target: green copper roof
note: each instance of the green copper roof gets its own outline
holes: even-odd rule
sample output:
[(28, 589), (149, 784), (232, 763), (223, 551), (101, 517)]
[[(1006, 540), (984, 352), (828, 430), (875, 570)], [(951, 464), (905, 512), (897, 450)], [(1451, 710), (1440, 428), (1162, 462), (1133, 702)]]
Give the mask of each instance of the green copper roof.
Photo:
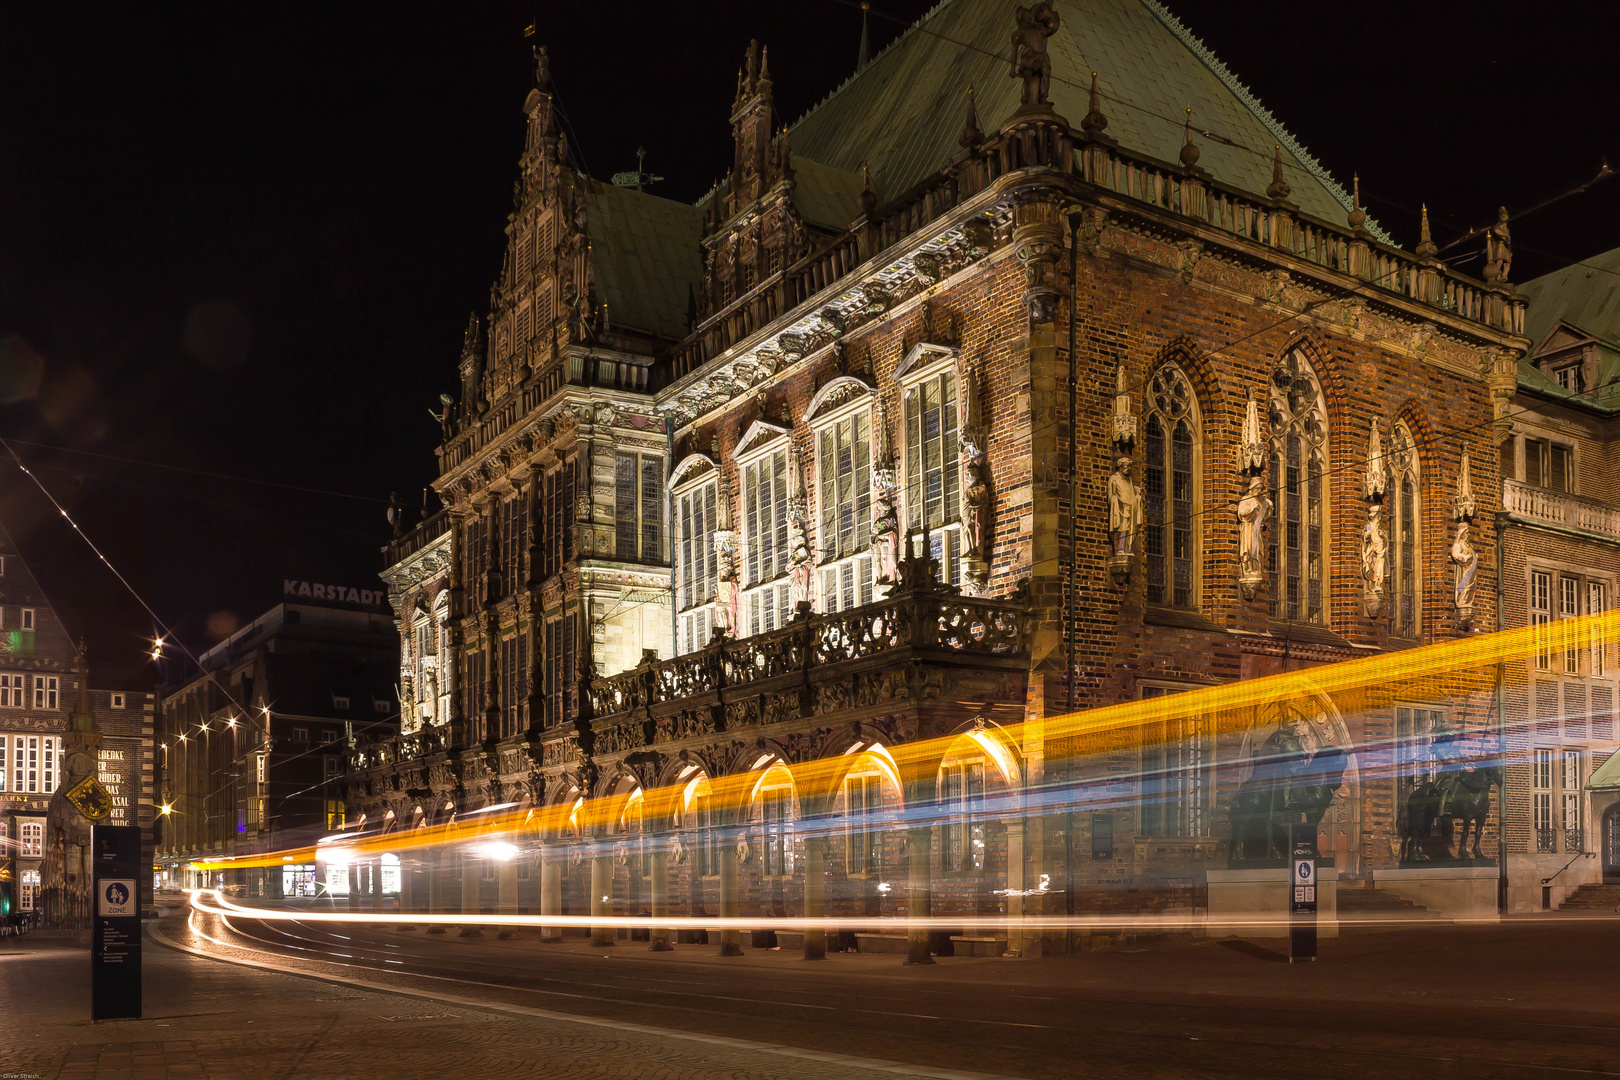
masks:
[[(1230, 146), (1195, 134), (1201, 153), (1199, 164), (1216, 178), (1258, 195), (1271, 183), (1272, 147), (1281, 144), (1285, 176), (1302, 211), (1341, 224), (1350, 209), (1350, 197), (1198, 40), (1154, 0), (1065, 0), (1057, 5), (1062, 26), (1047, 44), (1052, 63), (1051, 101), (1058, 112), (1075, 125), (1087, 114), (1090, 73), (1097, 70), (1109, 134), (1124, 147), (1173, 164), (1184, 141), (1185, 111), (1190, 105), (1195, 131), (1209, 131), (1230, 140)], [(1005, 121), (1019, 104), (1020, 81), (1009, 74), (1015, 5), (1007, 0), (945, 0), (791, 128), (792, 151), (849, 173), (869, 165), (880, 201), (906, 192), (958, 153), (970, 85), (974, 88), (979, 126), (988, 133)]]
[(587, 209), (586, 221), (598, 301), (607, 303), (609, 324), (676, 340), (685, 337), (690, 290), (698, 286), (702, 273), (700, 246), (703, 211), (691, 205), (579, 177), (580, 192)]
[(1612, 754), (1592, 776), (1586, 785), (1587, 789), (1592, 791), (1620, 789), (1620, 754)]
[(1559, 321), (1564, 321), (1600, 339), (1620, 343), (1620, 247), (1515, 286), (1529, 301), (1526, 317), (1526, 334), (1538, 347)]

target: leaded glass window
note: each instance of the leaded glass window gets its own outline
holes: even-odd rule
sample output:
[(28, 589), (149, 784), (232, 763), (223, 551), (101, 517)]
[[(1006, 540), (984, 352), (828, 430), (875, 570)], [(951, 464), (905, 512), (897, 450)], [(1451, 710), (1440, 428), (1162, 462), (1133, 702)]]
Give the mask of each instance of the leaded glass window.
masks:
[(1272, 617), (1322, 624), (1326, 622), (1326, 584), (1328, 429), (1325, 402), (1318, 377), (1304, 356), (1295, 352), (1271, 387), (1271, 449), (1270, 472), (1275, 518), (1268, 540), (1269, 608)]
[(1186, 375), (1174, 364), (1166, 364), (1156, 372), (1149, 386), (1144, 487), (1144, 544), (1148, 603), (1189, 609), (1197, 605), (1195, 578), (1196, 541), (1194, 504), (1197, 487), (1197, 441), (1199, 425), (1196, 401)]
[(1397, 423), (1391, 441), (1390, 460), (1390, 489), (1394, 502), (1392, 518), (1395, 530), (1394, 559), (1394, 579), (1396, 584), (1395, 631), (1404, 636), (1417, 638), (1421, 627), (1421, 554), (1418, 456), (1409, 430), (1404, 423)]

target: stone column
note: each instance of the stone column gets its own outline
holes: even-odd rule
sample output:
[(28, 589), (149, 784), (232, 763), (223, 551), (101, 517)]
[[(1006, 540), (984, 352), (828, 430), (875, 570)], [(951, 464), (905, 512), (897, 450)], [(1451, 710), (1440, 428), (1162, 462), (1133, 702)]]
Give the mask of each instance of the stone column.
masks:
[[(500, 863), (498, 869), (498, 894), (497, 913), (516, 915), (518, 908), (518, 866), (515, 858), (527, 857), (521, 853), (513, 859)], [(497, 936), (502, 939), (510, 939), (519, 936), (517, 931), (513, 926), (502, 927)]]
[[(540, 866), (540, 895), (542, 915), (556, 916), (561, 914), (562, 882), (561, 878), (564, 854), (559, 846), (542, 844)], [(546, 926), (541, 929), (541, 941), (551, 943), (560, 943), (563, 938), (562, 927)]]
[[(449, 901), (449, 871), (445, 865), (449, 857), (448, 853), (441, 849), (432, 849), (424, 853), (423, 857), (427, 867), (430, 912), (437, 914), (447, 913), (453, 910)], [(434, 923), (429, 926), (428, 933), (441, 934), (447, 932), (443, 923)]]
[[(927, 918), (931, 912), (931, 856), (932, 826), (920, 825), (908, 828), (908, 914), (914, 918)], [(908, 954), (905, 964), (934, 964), (930, 946), (930, 930), (914, 926), (908, 932)]]
[(1009, 821), (1006, 826), (1006, 837), (1008, 950), (1015, 955), (1031, 955), (1026, 951), (1028, 944), (1022, 923), (1024, 912), (1024, 894), (1026, 880), (1024, 847), (1025, 827), (1022, 819)]
[(410, 854), (400, 856), (399, 873), (399, 909), (402, 919), (407, 921), (399, 929), (414, 928), (408, 921), (414, 916), (415, 908), (413, 879), (415, 875), (408, 860), (415, 860), (417, 856)]
[(371, 908), (373, 912), (380, 912), (384, 910), (386, 903), (386, 897), (383, 890), (382, 880), (383, 874), (383, 864), (380, 854), (370, 866), (370, 888)]
[[(461, 896), (460, 909), (463, 914), (477, 914), (480, 909), (480, 877), (482, 860), (457, 853), (453, 857), (459, 857), (461, 866)], [(460, 937), (483, 937), (483, 931), (478, 925), (469, 923), (462, 926), (459, 932)]]
[[(613, 884), (612, 856), (611, 851), (603, 849), (594, 854), (591, 861), (590, 884), (591, 888), (590, 911), (593, 918), (611, 915), (611, 896)], [(615, 945), (615, 933), (611, 927), (592, 922), (590, 944), (594, 947), (611, 947)]]
[[(736, 918), (739, 914), (739, 891), (737, 854), (735, 840), (728, 832), (719, 846), (719, 914), (721, 918)], [(741, 956), (742, 952), (740, 944), (741, 934), (738, 929), (722, 929), (719, 934), (721, 943), (719, 956)]]
[[(667, 852), (664, 845), (667, 832), (654, 841), (656, 845), (651, 855), (650, 890), (650, 913), (653, 918), (668, 917), (669, 911)], [(655, 926), (651, 931), (649, 951), (672, 951), (671, 933), (668, 927)]]
[[(805, 838), (804, 914), (807, 919), (817, 919), (825, 916), (825, 859), (827, 840), (823, 835)], [(824, 959), (826, 954), (826, 931), (820, 928), (806, 928), (803, 939), (803, 955), (806, 960)]]

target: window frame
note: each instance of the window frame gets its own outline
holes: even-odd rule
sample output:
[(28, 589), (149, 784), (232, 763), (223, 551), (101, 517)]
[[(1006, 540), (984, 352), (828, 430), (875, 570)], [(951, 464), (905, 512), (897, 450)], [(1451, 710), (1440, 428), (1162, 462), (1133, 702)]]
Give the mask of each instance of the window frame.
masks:
[[(790, 622), (794, 610), (789, 579), (791, 569), (788, 520), (792, 487), (791, 472), (795, 465), (791, 429), (757, 420), (739, 443), (739, 451), (734, 454), (742, 505), (738, 567), (740, 582), (739, 637), (775, 631)], [(767, 506), (759, 506), (758, 468), (770, 462), (771, 497)], [(770, 520), (764, 528), (759, 524), (762, 510), (768, 513)], [(768, 546), (763, 535), (769, 532)]]
[(940, 861), (942, 873), (963, 876), (981, 876), (986, 869), (988, 850), (985, 807), (990, 765), (983, 755), (950, 756), (942, 761), (936, 782), (938, 803), (943, 812), (940, 828)]
[[(1216, 755), (1217, 742), (1208, 715), (1196, 713), (1143, 726), (1139, 751), (1137, 836), (1145, 838), (1171, 840), (1209, 840), (1214, 834)], [(1139, 701), (1170, 697), (1199, 687), (1192, 684), (1142, 680), (1136, 685)], [(1176, 761), (1171, 760), (1172, 739), (1176, 750)], [(1163, 778), (1156, 782), (1150, 779), (1154, 775)], [(1170, 821), (1173, 806), (1176, 821)]]
[[(964, 508), (961, 487), (962, 465), (961, 437), (962, 411), (960, 351), (921, 343), (910, 351), (895, 375), (899, 388), (899, 425), (895, 435), (897, 488), (901, 529), (899, 558), (928, 536), (927, 552), (938, 564), (941, 583), (958, 585), (963, 577), (959, 561), (964, 555)], [(928, 472), (923, 412), (918, 413), (918, 396), (929, 383), (941, 382), (950, 379), (951, 416), (947, 434), (944, 414), (944, 393), (941, 389), (940, 460), (940, 520), (931, 520), (926, 493)], [(913, 454), (912, 438), (914, 418), (919, 438), (917, 452)]]
[[(819, 611), (829, 613), (869, 604), (876, 598), (873, 521), (876, 426), (883, 421), (875, 406), (875, 393), (865, 384), (846, 376), (838, 385), (859, 387), (854, 397), (841, 404), (811, 413), (806, 422), (810, 426), (816, 475), (815, 486), (818, 559), (814, 579)], [(842, 459), (847, 446), (850, 465), (847, 482), (842, 469)], [(846, 507), (850, 522), (848, 530), (842, 525)], [(823, 391), (834, 389), (831, 383)]]
[[(614, 457), (614, 497), (615, 527), (614, 557), (616, 561), (643, 564), (658, 564), (667, 561), (665, 554), (666, 524), (664, 520), (664, 481), (667, 471), (664, 452), (650, 448), (632, 445), (616, 449)], [(632, 494), (626, 495), (626, 462), (633, 462), (634, 474), (631, 478)], [(627, 540), (633, 535), (632, 551), (627, 552)]]
[[(1201, 411), (1191, 379), (1177, 362), (1169, 360), (1157, 366), (1147, 385), (1143, 424), (1145, 456), (1143, 513), (1145, 522), (1143, 540), (1144, 575), (1149, 605), (1180, 610), (1199, 611), (1202, 598), (1202, 516), (1203, 432)], [(1181, 424), (1189, 428), (1188, 499), (1175, 498), (1176, 456), (1176, 430)], [(1178, 601), (1174, 564), (1182, 557), (1173, 554), (1177, 540), (1185, 539), (1188, 569), (1187, 598)], [(1155, 522), (1152, 476), (1161, 475), (1163, 507), (1159, 509), (1160, 520)], [(1162, 459), (1155, 468), (1152, 430), (1157, 422), (1163, 431)], [(1171, 571), (1158, 585), (1160, 596), (1154, 599), (1153, 559), (1162, 559), (1161, 574), (1166, 567)], [(1185, 520), (1176, 506), (1184, 500), (1186, 507)], [(1152, 552), (1156, 545), (1162, 550), (1157, 557)], [(1185, 395), (1177, 397), (1177, 383)]]
[(729, 496), (719, 467), (707, 456), (691, 455), (677, 466), (670, 478), (671, 500), (670, 543), (674, 606), (676, 611), (675, 655), (683, 655), (707, 647), (715, 621), (715, 598), (719, 582), (716, 540), (722, 518), (721, 499)]
[[(865, 878), (882, 874), (883, 796), (883, 775), (874, 769), (849, 773), (844, 779), (842, 786), (845, 798), (845, 877)], [(857, 815), (854, 794), (857, 789), (861, 792), (859, 813)], [(875, 805), (870, 797), (876, 795)]]
[[(1268, 611), (1273, 618), (1327, 627), (1332, 615), (1330, 556), (1332, 550), (1331, 423), (1320, 378), (1305, 352), (1296, 349), (1289, 354), (1297, 373), (1306, 377), (1311, 397), (1297, 408), (1289, 402), (1288, 394), (1273, 382), (1270, 389), (1271, 435), (1269, 441), (1270, 494), (1275, 505), (1267, 542), (1268, 582)], [(1288, 452), (1297, 438), (1300, 452), (1299, 520), (1290, 524)], [(1283, 561), (1290, 549), (1290, 539), (1299, 539), (1299, 599), (1291, 602), (1284, 593), (1289, 580)], [(1317, 484), (1316, 565), (1312, 567), (1311, 485)], [(1318, 604), (1311, 606), (1311, 586), (1317, 587)]]

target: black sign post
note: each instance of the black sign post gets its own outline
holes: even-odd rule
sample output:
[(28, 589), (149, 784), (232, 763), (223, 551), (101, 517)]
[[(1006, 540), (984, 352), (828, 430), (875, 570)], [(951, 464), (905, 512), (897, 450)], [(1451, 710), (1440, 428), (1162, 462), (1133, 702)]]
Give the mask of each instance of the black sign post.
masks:
[(142, 1014), (141, 937), (139, 898), (139, 879), (142, 872), (140, 834), (138, 825), (92, 825), (92, 1020), (139, 1018)]
[(1294, 824), (1291, 828), (1289, 962), (1315, 961), (1317, 957), (1317, 857), (1315, 827), (1308, 824)]

